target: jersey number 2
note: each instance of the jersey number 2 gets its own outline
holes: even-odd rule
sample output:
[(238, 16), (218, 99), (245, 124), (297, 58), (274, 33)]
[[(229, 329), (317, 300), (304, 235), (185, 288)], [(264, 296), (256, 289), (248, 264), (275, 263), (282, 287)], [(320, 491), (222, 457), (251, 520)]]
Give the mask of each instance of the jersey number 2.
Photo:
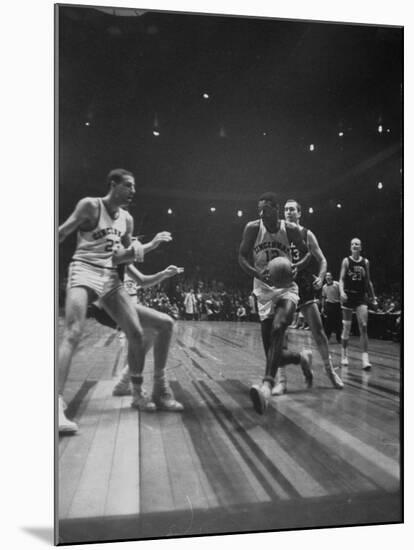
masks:
[(106, 239), (107, 244), (108, 243), (105, 248), (105, 251), (112, 252), (114, 247), (115, 241), (112, 239)]

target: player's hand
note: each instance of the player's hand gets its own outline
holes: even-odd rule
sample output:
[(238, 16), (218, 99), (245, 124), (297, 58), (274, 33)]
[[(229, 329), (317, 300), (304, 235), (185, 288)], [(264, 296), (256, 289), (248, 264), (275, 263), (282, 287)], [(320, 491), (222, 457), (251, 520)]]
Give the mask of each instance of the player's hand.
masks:
[(312, 285), (315, 290), (319, 290), (321, 289), (323, 285), (323, 281), (322, 280), (319, 276), (313, 275), (313, 283)]
[(342, 303), (346, 302), (348, 299), (348, 297), (346, 293), (345, 292), (341, 292), (340, 295), (340, 299)]
[(157, 233), (151, 242), (151, 247), (153, 248), (157, 248), (161, 243), (168, 242), (172, 241), (172, 237), (170, 232), (166, 231), (162, 231), (162, 232)]
[(169, 278), (175, 276), (184, 272), (184, 268), (175, 266), (176, 265), (169, 265), (164, 271), (164, 273), (168, 279)]
[(272, 286), (272, 282), (271, 280), (269, 271), (268, 267), (265, 267), (262, 271), (258, 273), (258, 277), (261, 281), (270, 286)]

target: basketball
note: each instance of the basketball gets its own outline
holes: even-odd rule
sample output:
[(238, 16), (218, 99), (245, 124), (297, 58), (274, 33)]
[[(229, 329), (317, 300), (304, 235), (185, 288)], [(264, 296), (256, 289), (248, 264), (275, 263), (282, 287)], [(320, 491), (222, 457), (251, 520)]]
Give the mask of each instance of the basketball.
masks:
[(293, 279), (292, 270), (292, 265), (288, 258), (282, 257), (277, 257), (270, 261), (268, 265), (269, 275), (271, 281), (274, 286), (278, 288), (288, 287), (291, 283)]

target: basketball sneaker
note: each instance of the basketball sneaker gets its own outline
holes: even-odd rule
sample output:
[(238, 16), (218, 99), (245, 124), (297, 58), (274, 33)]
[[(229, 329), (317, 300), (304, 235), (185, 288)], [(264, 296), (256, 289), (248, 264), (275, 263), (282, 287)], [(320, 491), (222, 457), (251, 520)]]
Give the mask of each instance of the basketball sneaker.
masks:
[(287, 382), (286, 371), (285, 367), (279, 367), (277, 372), (276, 379), (276, 383), (273, 388), (271, 392), (272, 397), (273, 396), (279, 396), (285, 394), (287, 391)]
[(367, 352), (363, 352), (362, 355), (362, 366), (363, 370), (367, 370), (365, 371), (371, 370), (372, 365), (371, 364), (369, 360), (369, 357)]
[(150, 399), (145, 389), (140, 385), (132, 385), (132, 398), (131, 407), (135, 408), (141, 411), (148, 412), (156, 412), (156, 406), (154, 402)]
[(64, 409), (64, 402), (61, 396), (59, 396), (58, 401), (58, 426), (59, 434), (63, 433), (68, 434), (73, 434), (78, 431), (78, 427), (76, 423), (68, 419), (65, 414)]
[(112, 396), (127, 396), (132, 394), (130, 377), (129, 370), (128, 366), (122, 373), (121, 377), (117, 383), (114, 387), (112, 391)]
[(342, 347), (341, 354), (341, 365), (344, 366), (348, 366), (349, 364), (348, 356), (346, 351)]
[(332, 384), (334, 388), (339, 389), (343, 389), (344, 385), (343, 381), (341, 379), (336, 372), (333, 366), (332, 360), (330, 358), (330, 362), (329, 367), (325, 367), (325, 371)]
[(175, 399), (173, 394), (166, 380), (157, 380), (154, 384), (154, 388), (152, 396), (152, 400), (154, 403), (157, 410), (169, 412), (182, 412), (184, 409), (183, 405)]
[(311, 388), (313, 384), (313, 373), (311, 368), (312, 364), (312, 350), (303, 350), (300, 354), (300, 364), (303, 374), (305, 378), (305, 381), (307, 388)]
[(268, 406), (269, 401), (271, 397), (271, 389), (268, 383), (263, 383), (261, 386), (257, 385), (253, 385), (250, 390), (250, 396), (254, 409), (257, 413), (263, 415)]

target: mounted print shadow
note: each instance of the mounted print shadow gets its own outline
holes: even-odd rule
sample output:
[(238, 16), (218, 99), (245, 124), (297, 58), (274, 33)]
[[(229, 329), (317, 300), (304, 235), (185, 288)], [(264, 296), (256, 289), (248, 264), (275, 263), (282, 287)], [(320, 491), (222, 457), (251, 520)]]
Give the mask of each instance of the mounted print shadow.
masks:
[(55, 543), (66, 544), (364, 525), (402, 522), (401, 394), (402, 256), (402, 27), (227, 16), (91, 6), (56, 5), (56, 20), (56, 458)]

